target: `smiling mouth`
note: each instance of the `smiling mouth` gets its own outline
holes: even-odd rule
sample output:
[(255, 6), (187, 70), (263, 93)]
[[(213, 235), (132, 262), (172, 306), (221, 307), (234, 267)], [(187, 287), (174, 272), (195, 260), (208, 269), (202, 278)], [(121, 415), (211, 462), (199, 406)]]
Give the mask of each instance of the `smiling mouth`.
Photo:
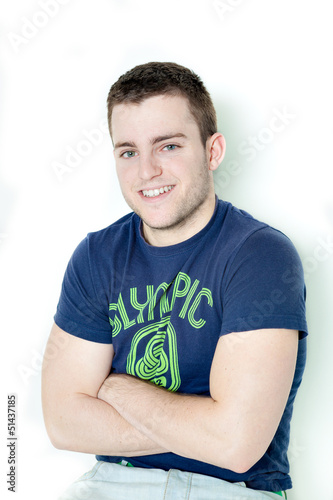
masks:
[(152, 198), (155, 197), (159, 196), (170, 191), (174, 188), (174, 185), (170, 185), (168, 186), (162, 187), (158, 189), (142, 190), (142, 193), (144, 197)]

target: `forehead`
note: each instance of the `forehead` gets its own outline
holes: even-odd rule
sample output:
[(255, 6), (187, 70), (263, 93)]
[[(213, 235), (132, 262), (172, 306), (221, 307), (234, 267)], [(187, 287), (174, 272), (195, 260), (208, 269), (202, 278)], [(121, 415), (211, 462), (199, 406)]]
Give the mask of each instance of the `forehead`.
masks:
[(132, 135), (145, 135), (149, 136), (158, 134), (162, 134), (168, 129), (177, 132), (190, 132), (191, 129), (199, 131), (198, 127), (190, 111), (187, 98), (182, 96), (160, 95), (149, 97), (138, 104), (134, 103), (123, 103), (115, 105), (112, 112), (111, 123), (112, 137), (114, 142)]

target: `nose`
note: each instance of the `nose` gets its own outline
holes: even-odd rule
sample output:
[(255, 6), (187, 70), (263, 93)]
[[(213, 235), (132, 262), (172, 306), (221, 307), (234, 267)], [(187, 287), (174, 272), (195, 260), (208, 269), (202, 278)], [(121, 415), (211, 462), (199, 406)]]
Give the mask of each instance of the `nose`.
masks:
[(157, 176), (161, 175), (162, 171), (162, 168), (157, 161), (153, 154), (149, 154), (145, 155), (141, 154), (139, 160), (139, 177), (143, 180), (149, 180)]

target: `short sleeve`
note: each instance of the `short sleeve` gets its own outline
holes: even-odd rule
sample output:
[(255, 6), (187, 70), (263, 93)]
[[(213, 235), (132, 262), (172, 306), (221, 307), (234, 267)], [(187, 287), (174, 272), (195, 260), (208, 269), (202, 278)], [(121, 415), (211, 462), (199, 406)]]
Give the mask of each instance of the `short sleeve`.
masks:
[(90, 257), (89, 246), (89, 239), (87, 236), (78, 246), (74, 252), (68, 264), (64, 277), (59, 301), (54, 319), (55, 323), (66, 332), (84, 339), (101, 343), (112, 343), (111, 327), (109, 322), (108, 309), (108, 303), (102, 295), (97, 294), (98, 284), (94, 283), (91, 270), (92, 264)]
[(223, 315), (221, 335), (228, 333), (270, 328), (289, 329), (299, 330), (301, 339), (307, 335), (307, 327), (305, 309), (305, 300), (306, 294), (302, 264), (298, 254), (292, 242), (282, 233), (267, 226), (252, 233), (240, 247), (228, 267), (222, 289), (222, 299)]

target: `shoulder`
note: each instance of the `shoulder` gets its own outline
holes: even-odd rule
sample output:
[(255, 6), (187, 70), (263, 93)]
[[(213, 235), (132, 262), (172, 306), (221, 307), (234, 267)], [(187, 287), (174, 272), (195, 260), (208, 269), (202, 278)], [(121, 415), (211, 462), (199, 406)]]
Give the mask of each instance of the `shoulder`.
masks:
[(89, 232), (83, 242), (88, 253), (92, 258), (97, 252), (100, 257), (104, 255), (119, 254), (119, 252), (124, 253), (126, 247), (134, 238), (139, 226), (139, 219), (137, 215), (132, 212), (126, 215), (105, 228), (94, 232)]
[(264, 222), (257, 219), (244, 210), (238, 208), (229, 203), (220, 202), (225, 205), (224, 209), (225, 213), (223, 223), (223, 232), (229, 244), (233, 250), (232, 254), (234, 258), (238, 257), (257, 258), (260, 256), (267, 258), (276, 258), (280, 260), (283, 258), (299, 259), (297, 251), (294, 245), (288, 236), (281, 231)]
[(107, 260), (112, 260), (114, 256), (126, 253), (125, 249), (139, 224), (139, 218), (133, 213), (129, 213), (107, 227), (97, 231), (89, 232), (86, 236), (77, 246), (73, 253), (71, 260), (72, 263), (79, 263), (89, 268), (92, 262), (100, 262)]
[(238, 208), (231, 204), (231, 203), (220, 200), (218, 202), (218, 211), (220, 223), (220, 237), (222, 238), (224, 245), (229, 245), (230, 249), (233, 249), (233, 253), (238, 250), (251, 235), (269, 226), (265, 223), (256, 219), (246, 211)]
[(126, 237), (133, 229), (138, 222), (138, 218), (133, 212), (128, 214), (127, 214), (107, 227), (100, 230), (88, 233), (86, 238), (90, 243), (94, 243), (99, 244), (104, 242), (110, 239)]

